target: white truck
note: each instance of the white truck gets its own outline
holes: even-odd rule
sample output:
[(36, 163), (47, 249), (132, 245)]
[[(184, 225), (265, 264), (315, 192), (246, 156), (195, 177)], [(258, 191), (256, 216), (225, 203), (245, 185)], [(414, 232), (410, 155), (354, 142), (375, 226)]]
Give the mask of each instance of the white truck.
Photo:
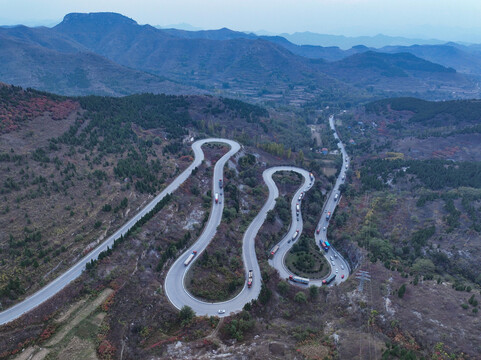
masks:
[(197, 251), (193, 251), (188, 257), (185, 261), (184, 264), (184, 266), (188, 266), (196, 255), (197, 253)]

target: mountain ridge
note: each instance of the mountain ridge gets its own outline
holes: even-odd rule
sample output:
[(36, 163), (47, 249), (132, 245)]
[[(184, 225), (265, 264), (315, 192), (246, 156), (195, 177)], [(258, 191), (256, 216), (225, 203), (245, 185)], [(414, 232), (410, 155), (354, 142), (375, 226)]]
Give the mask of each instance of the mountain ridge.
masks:
[[(332, 93), (362, 93), (378, 78), (375, 88), (380, 92), (416, 91), (440, 98), (454, 94), (443, 88), (461, 89), (456, 96), (463, 96), (467, 88), (472, 94), (475, 90), (469, 79), (453, 70), (412, 55), (408, 58), (400, 54), (375, 55), (371, 48), (357, 46), (347, 51), (339, 49), (296, 45), (281, 37), (259, 36), (234, 31), (226, 28), (196, 32), (168, 29), (159, 29), (149, 25), (140, 25), (134, 20), (117, 13), (73, 13), (65, 16), (63, 21), (51, 29), (19, 27), (0, 29), (5, 67), (0, 80), (24, 86), (71, 95), (89, 93), (119, 95), (140, 92), (196, 93), (201, 92), (220, 93), (252, 98), (259, 101), (263, 98), (310, 101), (314, 98)], [(82, 77), (81, 88), (74, 83), (77, 76)], [(400, 87), (394, 79), (401, 79), (404, 84)], [(86, 79), (97, 84), (91, 87)], [(7, 44), (13, 55), (6, 52)], [(15, 58), (22, 53), (27, 56)]]

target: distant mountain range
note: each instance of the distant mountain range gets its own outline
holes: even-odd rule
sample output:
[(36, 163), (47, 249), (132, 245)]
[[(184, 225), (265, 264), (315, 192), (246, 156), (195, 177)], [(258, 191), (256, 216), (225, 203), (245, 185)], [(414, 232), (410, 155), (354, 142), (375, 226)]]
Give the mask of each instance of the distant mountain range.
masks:
[(133, 20), (115, 13), (95, 13), (87, 14), (73, 13), (65, 16), (62, 22), (52, 28), (29, 28), (24, 26), (0, 28), (0, 81), (69, 95), (84, 94), (122, 95), (139, 92), (192, 93), (207, 92), (256, 97), (313, 99), (313, 97), (342, 92), (346, 93), (363, 92), (415, 93), (444, 98), (455, 92), (457, 96), (473, 96), (477, 90), (473, 76), (479, 74), (480, 47), (467, 47), (458, 44), (403, 46), (374, 49), (363, 46), (355, 46), (346, 51), (336, 47), (297, 45), (280, 36), (259, 36), (227, 29), (195, 31), (172, 29), (161, 29), (148, 25), (139, 25)]
[(393, 45), (408, 46), (416, 44), (420, 45), (429, 44), (443, 44), (445, 41), (434, 39), (416, 39), (401, 37), (388, 36), (381, 34), (374, 36), (369, 36), (349, 37), (341, 35), (330, 35), (307, 32), (295, 32), (297, 33), (290, 34), (284, 33), (280, 35), (296, 45), (314, 45), (331, 47), (329, 46), (336, 46), (342, 49), (349, 49), (358, 45), (362, 45), (367, 47), (378, 48)]

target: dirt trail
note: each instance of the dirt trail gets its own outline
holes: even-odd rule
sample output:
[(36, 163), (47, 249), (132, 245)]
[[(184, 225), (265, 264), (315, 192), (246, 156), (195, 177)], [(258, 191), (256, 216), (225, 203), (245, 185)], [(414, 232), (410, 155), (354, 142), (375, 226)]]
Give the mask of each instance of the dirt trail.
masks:
[(210, 338), (216, 338), (219, 331), (222, 326), (223, 322), (224, 322), (224, 318), (220, 318), (220, 320), (218, 324), (214, 330), (213, 330), (211, 334), (206, 337), (207, 339)]

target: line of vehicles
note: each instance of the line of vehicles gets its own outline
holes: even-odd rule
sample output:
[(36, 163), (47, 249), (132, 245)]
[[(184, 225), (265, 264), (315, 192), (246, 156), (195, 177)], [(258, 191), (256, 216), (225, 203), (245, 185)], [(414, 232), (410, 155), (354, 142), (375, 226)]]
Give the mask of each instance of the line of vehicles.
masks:
[[(332, 255), (337, 258), (336, 253), (333, 249), (330, 253), (331, 244), (327, 240), (325, 236), (321, 236), (324, 238), (319, 240), (320, 247), (325, 251), (327, 257), (327, 253), (329, 252), (332, 264), (335, 265), (335, 263)], [(296, 283), (309, 286), (310, 282), (310, 279), (290, 274), (287, 280)], [(337, 267), (327, 278), (322, 280), (322, 284), (326, 286), (334, 282), (339, 274)], [(299, 194), (297, 202), (295, 206), (297, 221), (300, 221), (301, 202), (305, 195), (304, 191)], [(223, 183), (223, 179), (218, 179), (218, 191), (215, 195), (215, 202), (216, 204), (220, 202), (219, 196), (222, 196)], [(253, 270), (248, 270), (247, 275), (247, 287), (251, 289), (253, 282)], [(298, 228), (292, 235), (292, 236), (288, 241), (288, 243), (294, 242), (299, 237), (300, 231)], [(273, 257), (280, 249), (280, 244), (276, 244), (270, 251), (270, 255)], [(335, 191), (333, 195), (333, 199), (336, 204), (339, 200), (341, 195), (339, 191)], [(316, 234), (320, 234), (321, 231), (326, 232), (327, 230), (327, 223), (326, 226), (319, 226), (316, 230)], [(332, 212), (326, 210), (325, 214), (325, 219), (328, 223), (332, 216)], [(195, 257), (195, 252), (189, 256), (185, 263), (186, 267)], [(310, 185), (312, 185), (314, 178), (313, 173), (309, 173)], [(348, 161), (346, 157), (345, 169), (348, 170)], [(343, 173), (341, 179), (344, 181), (347, 176)], [(218, 310), (219, 314), (225, 313), (225, 310)], [(339, 275), (344, 279), (344, 274)], [(341, 268), (344, 269), (344, 267), (341, 263)]]
[[(321, 230), (321, 226), (320, 228), (319, 226), (316, 231), (317, 234), (319, 234)], [(325, 226), (323, 227), (322, 228), (323, 231), (326, 231), (326, 227)]]
[[(291, 275), (289, 277), (290, 281), (302, 284), (309, 285), (309, 279), (297, 276)], [(248, 270), (247, 283), (248, 288), (251, 288), (253, 283), (253, 270)], [(326, 240), (320, 240), (320, 244), (322, 249), (327, 252), (329, 251), (331, 244)], [(192, 262), (196, 255), (198, 251), (193, 251), (187, 258), (184, 263), (185, 266), (187, 266)], [(299, 219), (300, 207), (300, 203), (305, 195), (304, 192), (301, 192), (298, 199), (299, 202), (296, 205), (296, 214)], [(326, 285), (331, 283), (336, 278), (336, 274), (332, 274), (327, 278), (321, 282)], [(274, 256), (279, 249), (281, 247), (277, 244), (272, 248), (271, 252), (271, 256)], [(288, 242), (294, 241), (298, 236), (301, 231), (297, 230), (296, 231)], [(216, 192), (214, 198), (216, 204), (220, 203), (219, 202), (219, 194), (220, 193)], [(218, 186), (221, 191), (223, 187), (223, 179), (219, 179)], [(328, 222), (331, 216), (331, 212), (327, 212), (326, 219)], [(339, 193), (335, 193), (334, 200), (337, 201), (339, 197)], [(312, 184), (314, 177), (312, 173), (310, 173), (309, 176)], [(317, 234), (319, 234), (321, 230), (320, 226), (316, 231)], [(219, 313), (222, 313), (226, 310), (219, 310)], [(326, 231), (326, 227), (323, 227), (323, 231)]]
[(327, 240), (323, 241), (324, 240), (320, 240), (320, 245), (322, 249), (326, 252), (328, 252), (331, 245), (330, 244)]
[[(216, 192), (215, 195), (215, 203), (218, 204), (219, 202), (219, 193)], [(221, 179), (219, 179), (219, 189), (222, 190), (223, 186), (223, 180)]]

